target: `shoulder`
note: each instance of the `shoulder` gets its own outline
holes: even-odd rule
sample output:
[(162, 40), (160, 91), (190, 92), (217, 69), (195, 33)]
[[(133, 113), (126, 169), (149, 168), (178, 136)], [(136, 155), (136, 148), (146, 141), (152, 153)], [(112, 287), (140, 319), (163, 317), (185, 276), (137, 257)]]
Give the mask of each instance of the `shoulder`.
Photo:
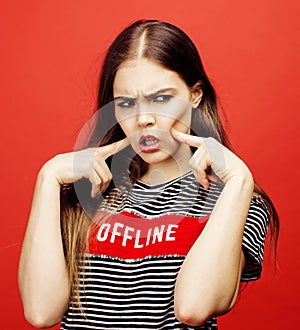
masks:
[(270, 218), (270, 209), (266, 202), (259, 194), (255, 193), (254, 194), (251, 201), (249, 210), (248, 214), (248, 218), (250, 214), (250, 216), (258, 218), (258, 217), (264, 219), (264, 220), (268, 225)]

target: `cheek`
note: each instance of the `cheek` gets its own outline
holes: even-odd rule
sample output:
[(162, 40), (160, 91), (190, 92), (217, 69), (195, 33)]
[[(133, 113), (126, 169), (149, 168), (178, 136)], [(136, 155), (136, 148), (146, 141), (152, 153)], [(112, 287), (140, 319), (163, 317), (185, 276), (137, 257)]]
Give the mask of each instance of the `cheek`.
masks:
[(181, 122), (180, 121), (176, 121), (172, 126), (173, 127), (177, 130), (183, 133), (188, 134), (190, 133), (190, 125), (185, 125)]
[(173, 125), (172, 126), (176, 129), (184, 133), (188, 133), (190, 132), (191, 120), (191, 111), (188, 111), (188, 110), (184, 112), (173, 121)]
[(177, 102), (176, 106), (172, 107), (168, 113), (168, 116), (170, 116), (170, 119), (173, 119), (173, 123), (179, 128), (183, 128), (182, 129), (186, 128), (190, 129), (191, 120), (192, 108), (190, 103), (181, 101), (180, 99), (180, 102)]
[(136, 142), (136, 134), (137, 132), (134, 127), (134, 122), (131, 120), (127, 119), (127, 120), (120, 121), (118, 122), (120, 126), (124, 132), (126, 136), (129, 140), (130, 144), (134, 147), (137, 143)]
[(124, 132), (126, 136), (129, 136), (131, 134), (132, 130), (133, 123), (131, 122), (133, 121), (132, 118), (128, 117), (121, 116), (116, 113), (116, 119), (118, 123)]

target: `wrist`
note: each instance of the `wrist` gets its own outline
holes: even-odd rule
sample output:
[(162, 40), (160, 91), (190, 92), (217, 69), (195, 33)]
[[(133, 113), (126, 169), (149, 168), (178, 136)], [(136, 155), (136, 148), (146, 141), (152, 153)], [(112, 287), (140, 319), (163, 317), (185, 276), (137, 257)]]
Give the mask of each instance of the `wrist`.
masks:
[(254, 180), (252, 175), (249, 170), (249, 172), (247, 173), (241, 173), (237, 175), (232, 176), (226, 183), (226, 186), (231, 186), (238, 187), (242, 188), (243, 191), (247, 191), (253, 193), (254, 187)]
[(44, 182), (47, 186), (49, 185), (53, 186), (59, 189), (61, 185), (58, 179), (57, 180), (57, 175), (52, 165), (50, 164), (51, 160), (50, 160), (43, 165), (38, 174), (37, 179), (37, 183), (43, 186)]

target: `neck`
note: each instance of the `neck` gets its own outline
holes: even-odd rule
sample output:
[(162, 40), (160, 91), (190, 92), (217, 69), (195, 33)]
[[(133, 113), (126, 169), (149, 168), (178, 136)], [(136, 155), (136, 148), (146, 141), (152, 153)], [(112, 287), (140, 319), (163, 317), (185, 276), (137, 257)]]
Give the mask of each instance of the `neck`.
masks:
[(189, 166), (189, 161), (192, 155), (192, 153), (189, 147), (187, 147), (177, 153), (162, 164), (161, 163), (153, 164), (149, 164), (147, 172), (139, 179), (143, 182), (150, 185), (156, 185), (168, 182), (181, 176), (192, 170), (190, 164)]

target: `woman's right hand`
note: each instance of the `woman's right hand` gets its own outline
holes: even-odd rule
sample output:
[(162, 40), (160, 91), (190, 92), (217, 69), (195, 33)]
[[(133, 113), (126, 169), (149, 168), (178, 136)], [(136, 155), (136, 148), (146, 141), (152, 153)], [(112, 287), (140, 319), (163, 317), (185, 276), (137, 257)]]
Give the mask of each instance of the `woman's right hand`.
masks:
[(125, 139), (112, 144), (97, 148), (92, 148), (58, 155), (46, 162), (40, 171), (37, 180), (29, 219), (21, 253), (19, 267), (19, 287), (24, 307), (25, 316), (28, 322), (39, 328), (52, 326), (60, 321), (66, 310), (69, 303), (70, 287), (70, 282), (65, 257), (61, 233), (60, 216), (60, 185), (71, 183), (83, 178), (88, 179), (92, 185), (91, 196), (95, 196), (106, 189), (112, 177), (109, 169), (105, 162), (106, 159), (126, 147), (129, 143)]
[(68, 153), (60, 154), (54, 157), (47, 162), (46, 162), (41, 171), (55, 177), (55, 178), (60, 185), (65, 184), (72, 183), (84, 178), (88, 179), (92, 185), (91, 196), (93, 198), (104, 192), (112, 179), (112, 175), (105, 161), (109, 157), (120, 151), (129, 145), (127, 138), (121, 140), (108, 145), (96, 148), (90, 148)]

